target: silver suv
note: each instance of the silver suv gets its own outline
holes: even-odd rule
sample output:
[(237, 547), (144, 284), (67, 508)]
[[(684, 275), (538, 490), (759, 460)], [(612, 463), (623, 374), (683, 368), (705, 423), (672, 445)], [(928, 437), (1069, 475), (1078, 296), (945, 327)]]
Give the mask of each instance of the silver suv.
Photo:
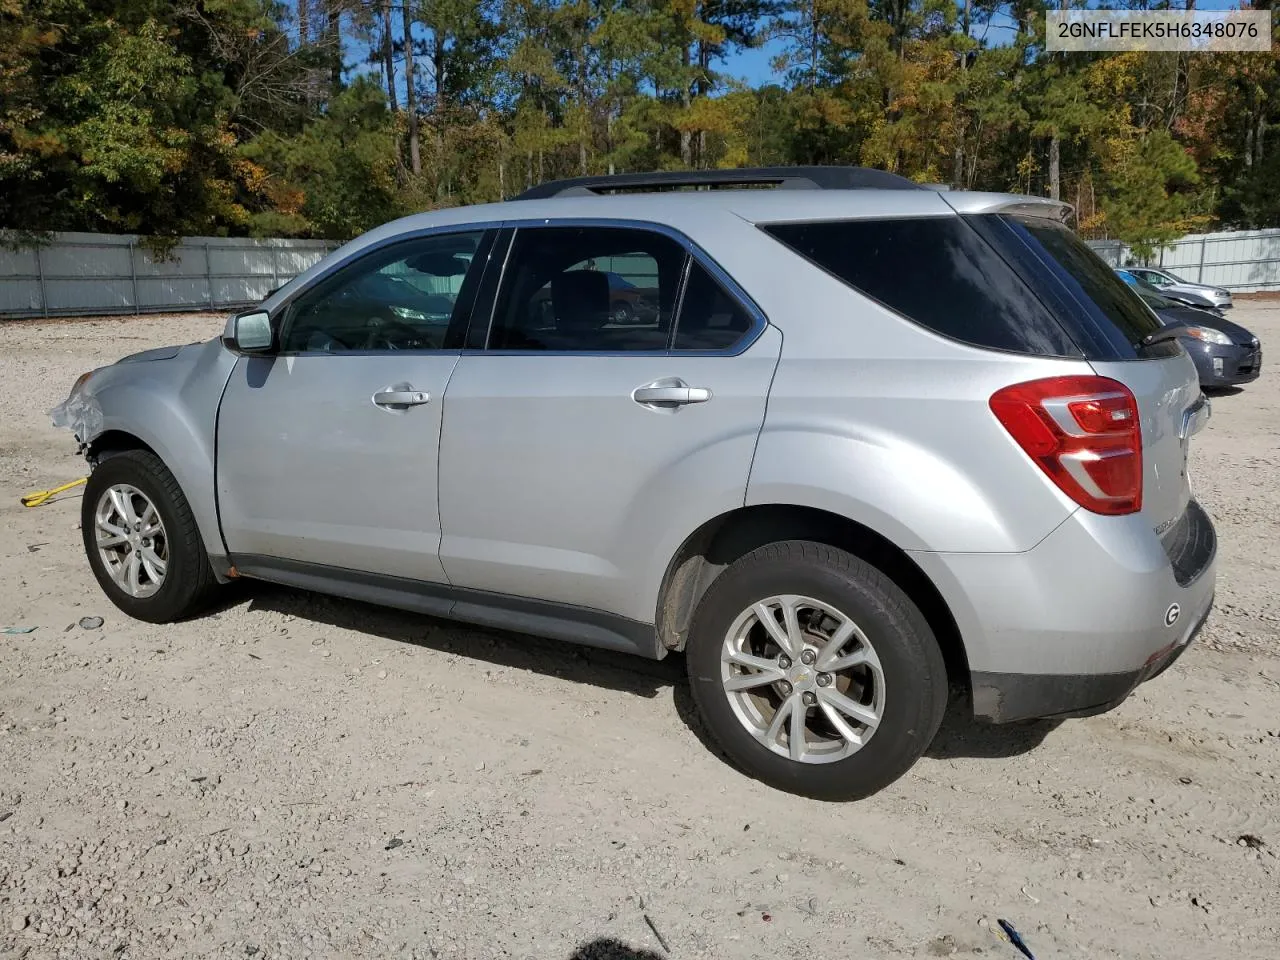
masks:
[[(129, 616), (160, 623), (195, 613), (228, 578), (256, 578), (418, 612), (658, 658), (683, 650), (700, 717), (727, 754), (752, 776), (786, 790), (826, 799), (865, 797), (901, 776), (931, 743), (953, 687), (978, 717), (996, 721), (1095, 713), (1112, 707), (1181, 654), (1207, 616), (1214, 592), (1215, 530), (1188, 490), (1187, 442), (1209, 415), (1191, 360), (1121, 280), (1061, 223), (1069, 208), (1040, 198), (931, 190), (883, 172), (843, 167), (588, 178), (539, 186), (514, 202), (412, 215), (354, 240), (228, 324), (220, 340), (136, 354), (80, 377), (54, 421), (73, 429), (93, 468), (83, 503), (83, 545), (101, 588)], [(619, 316), (617, 290), (649, 306)]]

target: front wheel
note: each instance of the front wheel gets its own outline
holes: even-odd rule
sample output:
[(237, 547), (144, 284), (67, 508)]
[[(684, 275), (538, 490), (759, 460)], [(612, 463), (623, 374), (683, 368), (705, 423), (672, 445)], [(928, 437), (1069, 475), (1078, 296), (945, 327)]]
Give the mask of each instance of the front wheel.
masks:
[(81, 512), (82, 539), (92, 571), (106, 595), (119, 609), (136, 619), (157, 623), (173, 622), (197, 611), (210, 599), (217, 584), (196, 523), (186, 498), (174, 477), (161, 460), (147, 450), (129, 450), (109, 456), (98, 465), (87, 481)]
[(766, 545), (737, 560), (714, 581), (696, 610), (686, 656), (693, 698), (711, 734), (733, 761), (749, 774), (779, 789), (823, 800), (852, 800), (872, 795), (904, 774), (927, 748), (942, 721), (947, 695), (945, 664), (935, 638), (920, 611), (896, 585), (875, 568), (845, 551), (809, 541), (787, 541)]

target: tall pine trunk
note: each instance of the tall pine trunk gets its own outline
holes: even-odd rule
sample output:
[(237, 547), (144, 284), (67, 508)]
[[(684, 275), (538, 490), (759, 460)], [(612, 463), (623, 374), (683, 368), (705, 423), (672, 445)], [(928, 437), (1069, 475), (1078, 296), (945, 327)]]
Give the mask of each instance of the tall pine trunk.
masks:
[(413, 17), (411, 13), (409, 0), (403, 0), (402, 9), (402, 19), (405, 47), (406, 103), (409, 141), (410, 169), (415, 176), (421, 174), (421, 162), (419, 132), (419, 124), (415, 88), (415, 75), (413, 53), (412, 30)]
[[(682, 79), (682, 105), (686, 112), (685, 123), (688, 119), (688, 112), (691, 108), (692, 100), (692, 86), (689, 71), (691, 64), (691, 44), (687, 42), (682, 49), (681, 61), (684, 68)], [(680, 150), (682, 163), (687, 168), (692, 167), (692, 142), (691, 131), (686, 128), (680, 131)]]
[(953, 156), (952, 187), (958, 190), (964, 187), (965, 155), (965, 138), (967, 131), (967, 126), (964, 102), (967, 91), (968, 52), (967, 46), (971, 25), (971, 0), (964, 0), (961, 22), (961, 29), (967, 45), (960, 51), (960, 88), (955, 99), (954, 112), (954, 122), (955, 126)]
[(330, 65), (330, 83), (332, 88), (335, 92), (340, 89), (342, 81), (343, 60), (341, 30), (341, 0), (327, 0), (326, 33), (326, 40), (330, 47), (328, 54)]
[(817, 0), (812, 0), (810, 14), (809, 62), (808, 90), (811, 95), (815, 92), (817, 83), (820, 34), (820, 19)]
[(398, 109), (398, 100), (395, 82), (395, 75), (393, 51), (392, 22), (392, 0), (383, 0), (382, 7), (382, 53), (385, 79), (387, 88), (389, 105), (393, 112)]
[(432, 26), (433, 43), (431, 50), (431, 59), (434, 82), (432, 111), (436, 149), (436, 161), (437, 169), (444, 173), (437, 186), (437, 196), (442, 198), (448, 194), (448, 168), (445, 163), (444, 137), (446, 121), (445, 116), (448, 105), (444, 85), (446, 66), (445, 37), (439, 26)]
[(1060, 200), (1060, 137), (1056, 134), (1050, 139), (1048, 159), (1049, 191), (1050, 198), (1054, 200)]

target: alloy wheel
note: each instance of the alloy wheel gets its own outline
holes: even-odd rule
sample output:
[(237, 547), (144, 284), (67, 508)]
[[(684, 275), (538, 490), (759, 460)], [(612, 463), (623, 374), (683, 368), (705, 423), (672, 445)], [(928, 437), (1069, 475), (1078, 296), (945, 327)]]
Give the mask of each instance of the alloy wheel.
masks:
[(754, 603), (736, 618), (724, 637), (721, 653), (721, 683), (735, 715), (756, 740), (773, 752), (803, 763), (828, 763), (841, 760), (860, 750), (874, 734), (884, 716), (885, 684), (881, 663), (869, 639), (850, 617), (822, 601), (795, 595), (779, 595)]
[(104, 566), (114, 583), (130, 597), (143, 598), (154, 595), (163, 584), (169, 560), (168, 540), (163, 523), (153, 503), (141, 490), (129, 484), (116, 484), (106, 489), (100, 497), (95, 509), (95, 543)]

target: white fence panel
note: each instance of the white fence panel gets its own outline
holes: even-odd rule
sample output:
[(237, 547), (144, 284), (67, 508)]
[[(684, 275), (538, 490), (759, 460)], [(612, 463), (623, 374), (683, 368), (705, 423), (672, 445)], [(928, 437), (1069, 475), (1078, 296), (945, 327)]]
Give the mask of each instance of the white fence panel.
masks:
[(312, 266), (336, 245), (323, 241), (233, 238), (184, 238), (168, 257), (156, 258), (140, 245), (137, 237), (79, 233), (60, 233), (48, 244), (36, 249), (0, 250), (0, 319), (45, 316), (232, 309), (257, 303), (272, 290)]
[[(1253, 292), (1280, 289), (1280, 229), (1225, 232), (1185, 236), (1160, 251), (1151, 261), (1151, 265), (1165, 267), (1186, 281), (1223, 287), (1234, 292)], [(1088, 241), (1094, 249), (1114, 267), (1138, 262), (1131, 250), (1119, 240)]]

